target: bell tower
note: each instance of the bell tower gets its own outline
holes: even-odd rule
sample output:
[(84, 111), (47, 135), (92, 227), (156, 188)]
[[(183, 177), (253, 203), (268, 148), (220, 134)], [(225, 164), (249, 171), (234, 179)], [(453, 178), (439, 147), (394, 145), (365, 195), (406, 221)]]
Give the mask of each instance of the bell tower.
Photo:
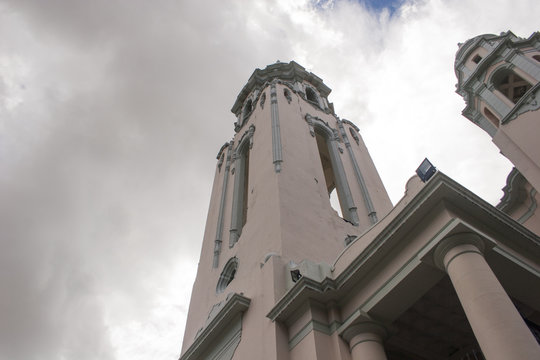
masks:
[(322, 280), (331, 272), (330, 265), (353, 239), (365, 232), (392, 209), (392, 205), (356, 125), (337, 116), (327, 98), (331, 90), (321, 79), (295, 62), (285, 63), (277, 62), (261, 70), (256, 68), (231, 108), (236, 117), (233, 139), (222, 146), (218, 153), (213, 187), (197, 276), (194, 284), (180, 359), (252, 359), (256, 353), (259, 359), (287, 359), (290, 344), (282, 324), (270, 320), (267, 315), (270, 310), (303, 275)]
[(540, 32), (535, 32), (527, 39), (518, 37), (509, 31), (499, 35), (487, 34), (477, 36), (460, 45), (455, 59), (455, 71), (458, 78), (457, 91), (465, 99), (466, 105), (463, 115), (480, 127), (491, 136), (494, 143), (536, 190), (540, 190), (540, 153), (538, 145), (538, 135), (540, 131)]

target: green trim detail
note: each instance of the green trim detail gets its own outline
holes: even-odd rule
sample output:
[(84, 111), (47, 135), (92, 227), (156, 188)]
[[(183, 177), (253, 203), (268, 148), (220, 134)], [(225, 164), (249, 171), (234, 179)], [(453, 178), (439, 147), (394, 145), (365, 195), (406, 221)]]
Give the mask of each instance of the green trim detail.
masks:
[(375, 339), (367, 339), (365, 340), (364, 340), (357, 342), (352, 346), (351, 345), (350, 350), (352, 353), (352, 349), (358, 345), (365, 342), (374, 342), (378, 343), (382, 345), (382, 342)]
[(322, 333), (326, 335), (330, 335), (336, 331), (340, 325), (340, 322), (335, 321), (330, 324), (326, 324), (316, 320), (310, 320), (303, 326), (301, 330), (296, 333), (289, 341), (289, 350), (291, 350), (303, 340), (307, 335), (313, 331), (317, 331)]

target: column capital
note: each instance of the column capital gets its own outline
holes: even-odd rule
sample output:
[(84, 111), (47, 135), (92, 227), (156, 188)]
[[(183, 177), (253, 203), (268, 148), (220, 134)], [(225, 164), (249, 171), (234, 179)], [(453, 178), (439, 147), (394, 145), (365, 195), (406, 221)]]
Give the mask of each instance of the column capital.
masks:
[(370, 318), (366, 316), (361, 316), (363, 317), (357, 319), (345, 329), (341, 331), (341, 335), (346, 341), (350, 343), (352, 339), (359, 335), (364, 334), (372, 334), (374, 335), (372, 340), (380, 342), (388, 336), (389, 332), (386, 326), (381, 323)]
[[(449, 264), (455, 257), (463, 253), (470, 252), (475, 252), (483, 255), (485, 249), (485, 245), (483, 239), (478, 234), (470, 232), (458, 233), (445, 238), (437, 245), (433, 255), (435, 265), (439, 268), (446, 271)], [(450, 250), (457, 248), (460, 247), (459, 251), (455, 251), (450, 258), (446, 257)]]

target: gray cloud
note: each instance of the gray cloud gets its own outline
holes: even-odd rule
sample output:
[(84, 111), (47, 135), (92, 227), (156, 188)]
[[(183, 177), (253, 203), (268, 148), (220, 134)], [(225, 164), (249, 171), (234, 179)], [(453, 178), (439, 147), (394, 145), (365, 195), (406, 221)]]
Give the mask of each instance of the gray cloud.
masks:
[[(400, 198), (405, 182), (425, 154), (435, 158), (442, 169), (495, 201), (507, 167), (480, 131), (458, 114), (464, 103), (453, 93), (452, 61), (456, 43), (478, 33), (500, 31), (512, 26), (519, 35), (529, 35), (536, 25), (531, 15), (511, 15), (503, 3), (491, 19), (468, 23), (468, 12), (457, 2), (407, 2), (391, 17), (386, 13), (373, 14), (353, 1), (337, 2), (327, 10), (312, 7), (309, 2), (282, 2), (60, 1), (17, 1), (0, 3), (0, 246), (0, 359), (16, 360), (78, 358), (82, 359), (175, 358), (179, 352), (188, 299), (202, 239), (217, 150), (233, 135), (231, 106), (253, 70), (278, 60), (295, 60), (321, 76), (334, 91), (331, 96), (338, 114), (357, 122), (394, 201)], [(482, 171), (471, 171), (474, 161), (490, 171), (496, 168), (500, 183), (485, 191)], [(454, 150), (451, 136), (460, 138), (460, 151)], [(480, 148), (495, 155), (471, 156)]]

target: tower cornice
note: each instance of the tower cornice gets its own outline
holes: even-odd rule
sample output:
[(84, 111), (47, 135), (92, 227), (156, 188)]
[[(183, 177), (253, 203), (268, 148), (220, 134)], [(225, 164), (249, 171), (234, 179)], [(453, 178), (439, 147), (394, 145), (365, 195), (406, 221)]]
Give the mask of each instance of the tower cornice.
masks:
[(321, 96), (326, 97), (330, 94), (331, 89), (323, 83), (322, 79), (295, 62), (292, 61), (288, 63), (283, 63), (279, 62), (269, 65), (264, 69), (256, 69), (250, 77), (248, 81), (239, 94), (231, 110), (234, 114), (238, 116), (242, 109), (245, 99), (255, 90), (276, 79), (287, 81), (296, 82), (308, 81), (319, 92)]

